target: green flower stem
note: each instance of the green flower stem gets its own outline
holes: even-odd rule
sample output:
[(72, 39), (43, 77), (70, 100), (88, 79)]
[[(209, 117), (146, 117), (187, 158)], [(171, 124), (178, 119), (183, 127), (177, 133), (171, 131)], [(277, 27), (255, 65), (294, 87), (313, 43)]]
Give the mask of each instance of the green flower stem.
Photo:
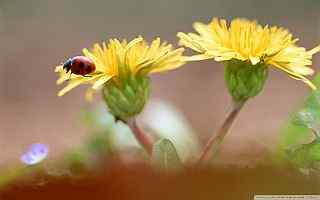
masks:
[(133, 118), (127, 121), (127, 125), (129, 126), (133, 133), (135, 137), (140, 144), (150, 156), (152, 154), (152, 152), (154, 141), (150, 136), (145, 134), (145, 132), (141, 129), (139, 127), (135, 118)]
[(217, 134), (218, 135), (213, 135), (209, 140), (205, 146), (203, 151), (201, 154), (200, 158), (199, 163), (203, 163), (209, 161), (211, 158), (217, 154), (224, 138), (228, 132), (231, 126), (235, 120), (241, 109), (245, 103), (245, 101), (240, 101), (242, 102), (236, 101), (238, 102), (234, 101), (233, 104), (232, 110), (228, 114), (224, 122), (220, 128)]

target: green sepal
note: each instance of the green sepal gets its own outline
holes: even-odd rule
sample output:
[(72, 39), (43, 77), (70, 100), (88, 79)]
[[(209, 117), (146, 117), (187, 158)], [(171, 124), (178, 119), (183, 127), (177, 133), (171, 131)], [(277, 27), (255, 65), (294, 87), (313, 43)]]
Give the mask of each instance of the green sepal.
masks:
[(226, 66), (225, 67), (225, 79), (229, 92), (233, 98), (237, 102), (242, 102), (259, 94), (262, 90), (264, 86), (266, 80), (268, 76), (268, 70), (267, 66), (263, 63), (258, 63), (255, 65), (253, 65), (249, 62), (241, 61), (236, 59), (225, 62)]
[(112, 80), (106, 84), (103, 89), (103, 96), (106, 103), (110, 111), (115, 117), (124, 121), (128, 120), (128, 119), (137, 115), (143, 110), (145, 104), (149, 97), (150, 91), (150, 79), (148, 76), (135, 74), (130, 74), (124, 79), (118, 80), (116, 79)]

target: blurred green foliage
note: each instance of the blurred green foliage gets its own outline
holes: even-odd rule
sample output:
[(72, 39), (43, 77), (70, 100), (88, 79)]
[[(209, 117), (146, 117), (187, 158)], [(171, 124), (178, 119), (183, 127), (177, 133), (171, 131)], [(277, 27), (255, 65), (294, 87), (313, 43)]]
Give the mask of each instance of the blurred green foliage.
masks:
[(187, 162), (192, 161), (197, 159), (201, 149), (201, 147), (198, 136), (186, 117), (177, 107), (170, 103), (166, 101), (154, 99), (148, 103), (147, 108), (140, 117), (140, 119), (143, 123), (148, 130), (149, 128), (148, 134), (152, 133), (158, 138), (165, 138), (171, 141), (174, 145), (180, 158), (183, 162)]
[(290, 160), (295, 166), (299, 168), (310, 169), (320, 169), (320, 161), (320, 138), (316, 138), (313, 142), (306, 144), (299, 145), (298, 147), (289, 149), (287, 150), (287, 154)]
[[(278, 154), (281, 158), (285, 158), (299, 168), (314, 168), (320, 160), (320, 140), (317, 136), (320, 130), (320, 90), (318, 89), (311, 92), (300, 109), (299, 109), (294, 113), (285, 127), (281, 132), (280, 140), (278, 148)], [(320, 75), (317, 75), (313, 81), (316, 86), (320, 89)], [(313, 133), (315, 137), (312, 142), (305, 142), (311, 139), (312, 133)]]
[(6, 185), (12, 181), (13, 180), (20, 176), (25, 174), (29, 171), (27, 167), (23, 166), (16, 166), (18, 167), (10, 168), (4, 168), (0, 170), (0, 188)]

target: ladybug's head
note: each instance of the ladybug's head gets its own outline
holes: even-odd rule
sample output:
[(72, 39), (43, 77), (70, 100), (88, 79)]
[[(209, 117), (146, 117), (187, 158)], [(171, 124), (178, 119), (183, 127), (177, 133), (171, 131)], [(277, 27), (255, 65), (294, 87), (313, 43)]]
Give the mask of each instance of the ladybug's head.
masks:
[(71, 69), (72, 60), (70, 57), (63, 65), (63, 69), (68, 73)]

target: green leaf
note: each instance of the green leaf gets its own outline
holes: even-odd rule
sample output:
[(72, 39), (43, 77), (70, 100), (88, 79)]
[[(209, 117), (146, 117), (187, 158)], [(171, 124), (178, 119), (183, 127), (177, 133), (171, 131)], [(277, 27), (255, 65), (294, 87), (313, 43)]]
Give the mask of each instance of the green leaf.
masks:
[(317, 75), (313, 81), (313, 82), (317, 87), (318, 89), (310, 93), (303, 104), (292, 116), (289, 120), (287, 124), (281, 132), (281, 139), (279, 145), (281, 148), (285, 148), (295, 144), (299, 144), (310, 136), (310, 128), (314, 128), (316, 132), (319, 128), (320, 116), (320, 75)]
[[(312, 130), (318, 134), (320, 133), (320, 77), (319, 73), (312, 82), (317, 86), (318, 90), (311, 91), (305, 101), (296, 112), (291, 115), (292, 116), (280, 134), (280, 141), (278, 147), (278, 155), (281, 158), (285, 158), (294, 163), (300, 167), (304, 166), (305, 167), (311, 166), (320, 156), (320, 144), (316, 143), (317, 139), (309, 144), (301, 144), (310, 139), (311, 134)], [(293, 151), (291, 147), (296, 147)]]
[[(179, 156), (182, 161), (186, 161), (197, 160), (201, 150), (199, 140), (196, 134), (191, 125), (182, 112), (175, 106), (169, 102), (161, 100), (153, 100), (148, 103), (149, 108), (144, 111), (140, 117), (140, 119), (146, 126), (150, 128), (158, 138), (165, 138), (170, 140), (175, 146)], [(161, 123), (158, 122), (161, 121)]]
[(297, 113), (297, 114), (293, 116), (292, 123), (309, 128), (313, 128), (316, 122), (318, 121), (316, 116), (316, 112), (310, 109), (302, 109), (302, 110)]
[(152, 163), (154, 163), (156, 167), (158, 167), (161, 169), (167, 170), (178, 169), (182, 167), (182, 164), (177, 152), (176, 149), (171, 141), (167, 139), (161, 139), (161, 140), (155, 143), (153, 147), (152, 156)]
[(289, 149), (287, 153), (287, 155), (290, 161), (295, 165), (300, 168), (306, 168), (317, 169), (319, 165), (320, 161), (320, 139), (318, 138), (312, 142), (308, 144), (303, 144), (293, 149)]

